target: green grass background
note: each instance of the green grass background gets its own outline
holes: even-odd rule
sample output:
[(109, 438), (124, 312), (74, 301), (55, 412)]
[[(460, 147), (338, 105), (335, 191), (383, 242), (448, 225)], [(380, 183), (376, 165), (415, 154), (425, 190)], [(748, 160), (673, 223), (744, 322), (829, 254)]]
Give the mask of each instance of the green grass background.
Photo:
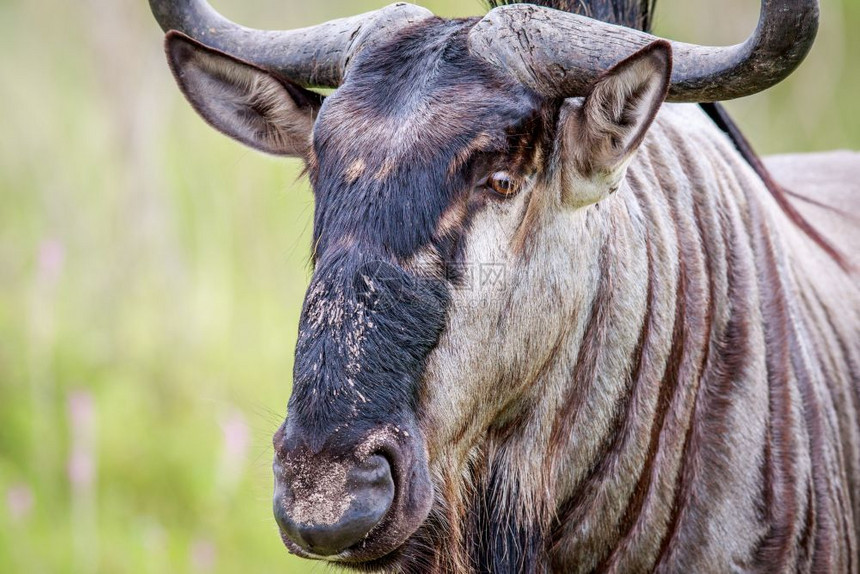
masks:
[[(275, 161), (244, 149), (211, 130), (193, 114), (172, 83), (161, 50), (162, 37), (144, 2), (125, 0), (0, 0), (0, 423), (0, 573), (54, 573), (315, 572), (326, 568), (294, 559), (282, 548), (270, 510), (270, 438), (285, 413), (299, 310), (308, 276), (309, 226), (313, 200), (296, 161)], [(729, 107), (761, 152), (860, 147), (860, 0), (823, 0), (822, 32), (813, 54), (791, 80), (765, 94), (732, 103)], [(720, 43), (739, 41), (751, 30), (758, 10), (754, 0), (706, 1), (662, 0), (656, 31), (679, 40)], [(386, 1), (217, 0), (216, 6), (233, 19), (260, 27), (297, 27), (382, 6)], [(480, 14), (479, 2), (429, 1), (426, 6), (445, 16)]]

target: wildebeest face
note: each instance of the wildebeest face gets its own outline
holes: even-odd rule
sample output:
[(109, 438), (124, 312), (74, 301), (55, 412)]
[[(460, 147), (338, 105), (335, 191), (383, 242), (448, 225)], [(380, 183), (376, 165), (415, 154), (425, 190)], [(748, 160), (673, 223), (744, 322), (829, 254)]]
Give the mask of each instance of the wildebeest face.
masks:
[[(314, 273), (301, 322), (293, 391), (277, 468), (282, 480), (281, 520), (290, 545), (297, 544), (306, 552), (349, 561), (380, 557), (397, 547), (423, 523), (435, 499), (426, 447), (433, 430), (422, 428), (418, 406), (426, 360), (445, 328), (452, 286), (467, 280), (458, 263), (466, 246), (470, 216), (487, 208), (514, 209), (488, 179), (505, 170), (513, 187), (536, 173), (535, 156), (544, 113), (543, 100), (467, 54), (464, 23), (437, 22), (409, 31), (391, 45), (367, 52), (353, 65), (344, 85), (323, 104), (314, 128), (309, 173), (315, 191)], [(306, 523), (298, 525), (296, 485), (303, 485), (302, 471), (319, 472), (333, 459), (349, 468), (360, 468), (368, 459), (376, 461), (373, 471), (389, 478), (380, 494), (375, 482), (372, 495), (359, 479), (342, 481), (332, 489), (316, 482), (302, 493), (304, 499), (338, 501), (335, 511), (322, 504)], [(337, 535), (329, 537), (318, 532), (330, 515), (338, 515)], [(340, 501), (355, 498), (358, 510)], [(344, 519), (362, 526), (343, 528)], [(367, 501), (379, 497), (369, 511)]]
[(530, 385), (576, 314), (576, 298), (558, 294), (585, 289), (582, 274), (597, 274), (588, 246), (571, 241), (570, 226), (585, 225), (577, 213), (618, 189), (625, 167), (666, 93), (668, 53), (653, 49), (623, 63), (596, 84), (588, 98), (565, 101), (546, 100), (468, 53), (466, 34), (472, 22), (427, 19), (401, 32), (392, 42), (361, 51), (339, 90), (325, 99), (259, 69), (199, 45), (177, 34), (168, 35), (168, 54), (181, 87), (197, 110), (216, 128), (260, 150), (305, 158), (316, 198), (313, 247), (314, 272), (302, 312), (288, 419), (275, 436), (275, 511), (286, 545), (297, 554), (370, 567), (398, 559), (435, 508), (437, 515), (455, 506), (463, 490), (462, 472), (485, 434), (521, 416), (529, 407)]

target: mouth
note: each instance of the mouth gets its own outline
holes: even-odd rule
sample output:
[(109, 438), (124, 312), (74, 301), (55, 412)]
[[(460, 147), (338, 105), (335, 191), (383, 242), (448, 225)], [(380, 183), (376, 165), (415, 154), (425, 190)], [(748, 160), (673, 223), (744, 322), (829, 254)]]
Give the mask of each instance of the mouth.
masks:
[(405, 548), (409, 546), (409, 539), (399, 546), (380, 556), (368, 556), (363, 554), (361, 546), (365, 543), (373, 545), (372, 535), (368, 536), (367, 540), (357, 544), (354, 548), (349, 548), (334, 556), (322, 556), (314, 554), (305, 550), (292, 541), (285, 532), (279, 531), (282, 541), (289, 553), (305, 559), (332, 563), (341, 568), (362, 572), (393, 571), (402, 560)]

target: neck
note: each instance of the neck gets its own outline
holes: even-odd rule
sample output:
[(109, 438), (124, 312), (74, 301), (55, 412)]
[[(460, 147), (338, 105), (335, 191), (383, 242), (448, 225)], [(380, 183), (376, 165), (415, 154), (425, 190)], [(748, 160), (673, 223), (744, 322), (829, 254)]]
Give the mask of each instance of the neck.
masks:
[[(550, 521), (549, 559), (555, 571), (648, 571), (656, 567), (683, 565), (686, 571), (729, 571), (733, 560), (754, 567), (793, 569), (803, 563), (826, 572), (848, 568), (844, 560), (855, 553), (853, 526), (826, 517), (851, 516), (851, 503), (832, 481), (848, 473), (838, 451), (834, 404), (854, 402), (845, 383), (845, 369), (836, 359), (821, 365), (827, 332), (833, 332), (819, 294), (822, 288), (804, 275), (792, 255), (803, 233), (789, 224), (759, 180), (711, 127), (686, 125), (696, 118), (673, 121), (671, 115), (659, 122), (628, 177), (629, 192), (594, 216), (604, 218), (606, 234), (598, 258), (602, 272), (580, 339), (570, 343), (579, 350), (548, 443), (546, 467), (552, 470), (556, 506)], [(842, 444), (856, 444), (856, 430), (843, 435)]]
[[(627, 192), (605, 210), (609, 230), (602, 248), (602, 274), (572, 374), (550, 444), (549, 460), (556, 461), (557, 509), (552, 524), (552, 560), (568, 572), (599, 568), (644, 572), (694, 547), (698, 557), (709, 558), (738, 542), (730, 537), (756, 523), (755, 502), (762, 485), (757, 473), (764, 455), (768, 394), (762, 309), (756, 275), (756, 250), (749, 232), (748, 208), (758, 190), (738, 165), (728, 169), (701, 160), (735, 156), (723, 149), (729, 144), (700, 127), (679, 133), (672, 121), (660, 121), (630, 171)], [(724, 527), (723, 534), (699, 527), (716, 521)], [(714, 564), (706, 562), (689, 571), (707, 571)]]

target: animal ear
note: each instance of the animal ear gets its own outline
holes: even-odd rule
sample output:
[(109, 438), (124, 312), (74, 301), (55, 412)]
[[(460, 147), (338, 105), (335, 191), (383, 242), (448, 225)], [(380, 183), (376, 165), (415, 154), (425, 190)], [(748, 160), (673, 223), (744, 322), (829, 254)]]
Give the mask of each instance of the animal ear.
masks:
[(657, 41), (617, 64), (598, 79), (584, 99), (567, 100), (562, 108), (561, 151), (564, 203), (573, 206), (583, 206), (598, 202), (617, 190), (624, 178), (629, 164), (668, 93), (672, 68), (671, 46), (667, 41)]
[(312, 129), (323, 97), (282, 78), (277, 77), (255, 66), (203, 45), (177, 31), (171, 31), (166, 35), (165, 48), (170, 67), (182, 92), (197, 112), (214, 128), (246, 145), (264, 152), (282, 156), (307, 157), (310, 147)]

